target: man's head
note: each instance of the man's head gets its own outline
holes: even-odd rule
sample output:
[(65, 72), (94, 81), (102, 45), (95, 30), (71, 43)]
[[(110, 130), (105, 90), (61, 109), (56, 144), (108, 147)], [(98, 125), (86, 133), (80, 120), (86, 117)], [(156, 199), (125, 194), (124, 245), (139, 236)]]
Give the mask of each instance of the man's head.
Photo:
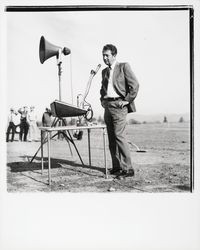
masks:
[(51, 110), (48, 108), (47, 108), (44, 110), (48, 113), (51, 113)]
[(34, 111), (35, 107), (33, 106), (31, 106), (30, 109), (30, 111)]
[(117, 53), (117, 49), (114, 45), (110, 44), (108, 44), (104, 46), (102, 52), (104, 63), (109, 66), (112, 65), (116, 58)]
[(10, 108), (10, 110), (13, 114), (14, 111), (14, 108)]
[(24, 107), (24, 111), (28, 111), (28, 106), (24, 106), (23, 109)]

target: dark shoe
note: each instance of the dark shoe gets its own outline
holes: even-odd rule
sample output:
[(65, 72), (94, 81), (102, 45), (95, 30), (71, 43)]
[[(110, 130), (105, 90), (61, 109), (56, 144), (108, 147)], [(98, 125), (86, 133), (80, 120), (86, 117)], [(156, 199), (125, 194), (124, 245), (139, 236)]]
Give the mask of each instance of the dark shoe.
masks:
[(111, 169), (109, 172), (109, 174), (113, 175), (117, 175), (121, 173), (120, 172), (123, 170), (119, 169)]
[(130, 169), (126, 171), (125, 170), (121, 171), (122, 172), (118, 175), (117, 176), (116, 178), (119, 179), (124, 179), (128, 177), (132, 177), (136, 174), (135, 173), (133, 169)]

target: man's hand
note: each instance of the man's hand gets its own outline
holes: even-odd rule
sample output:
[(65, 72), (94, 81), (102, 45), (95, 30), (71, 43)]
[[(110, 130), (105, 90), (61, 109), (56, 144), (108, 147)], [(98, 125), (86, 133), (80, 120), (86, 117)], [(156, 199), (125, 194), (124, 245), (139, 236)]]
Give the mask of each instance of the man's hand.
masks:
[(127, 101), (119, 101), (119, 107), (122, 108), (128, 104), (130, 103)]

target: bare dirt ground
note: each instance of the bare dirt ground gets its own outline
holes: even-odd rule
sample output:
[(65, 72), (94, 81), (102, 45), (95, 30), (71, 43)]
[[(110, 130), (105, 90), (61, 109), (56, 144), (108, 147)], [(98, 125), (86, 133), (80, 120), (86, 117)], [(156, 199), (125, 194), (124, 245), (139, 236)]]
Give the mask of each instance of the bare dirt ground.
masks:
[[(50, 187), (48, 184), (48, 174), (47, 151), (45, 144), (44, 149), (45, 162), (43, 175), (41, 172), (40, 151), (32, 163), (29, 162), (41, 144), (38, 142), (22, 142), (16, 141), (7, 143), (7, 192), (106, 192), (191, 192), (191, 183), (190, 176), (191, 172), (190, 155), (190, 130), (189, 123), (171, 123), (167, 124), (149, 124), (127, 125), (127, 132), (128, 140), (136, 145), (147, 152), (142, 153), (138, 153), (133, 145), (130, 145), (132, 160), (135, 171), (135, 176), (122, 180), (118, 180), (110, 176), (105, 180), (105, 170), (103, 158), (103, 138), (100, 130), (91, 130), (91, 137), (92, 166), (89, 167), (88, 158), (87, 134), (85, 130), (82, 141), (75, 141), (85, 165), (82, 165), (72, 145), (73, 156), (70, 152), (68, 143), (64, 140), (52, 140), (51, 147), (52, 170), (51, 168), (52, 183)], [(111, 160), (107, 144), (107, 158), (108, 168), (111, 168)]]

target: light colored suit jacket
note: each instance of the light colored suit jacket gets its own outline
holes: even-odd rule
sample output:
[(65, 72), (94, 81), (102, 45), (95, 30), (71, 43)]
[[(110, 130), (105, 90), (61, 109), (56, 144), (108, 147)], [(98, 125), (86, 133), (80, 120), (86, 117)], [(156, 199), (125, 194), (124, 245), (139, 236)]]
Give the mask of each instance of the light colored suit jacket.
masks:
[[(127, 63), (116, 63), (113, 74), (113, 85), (116, 92), (122, 99), (129, 102), (128, 107), (128, 112), (135, 112), (136, 110), (134, 100), (136, 97), (139, 89), (139, 85), (138, 81), (136, 77), (131, 69), (130, 65)], [(100, 96), (101, 94), (100, 100), (102, 101), (107, 92), (108, 80), (108, 73), (109, 69), (107, 66), (106, 68), (102, 70), (102, 83), (100, 91)]]

